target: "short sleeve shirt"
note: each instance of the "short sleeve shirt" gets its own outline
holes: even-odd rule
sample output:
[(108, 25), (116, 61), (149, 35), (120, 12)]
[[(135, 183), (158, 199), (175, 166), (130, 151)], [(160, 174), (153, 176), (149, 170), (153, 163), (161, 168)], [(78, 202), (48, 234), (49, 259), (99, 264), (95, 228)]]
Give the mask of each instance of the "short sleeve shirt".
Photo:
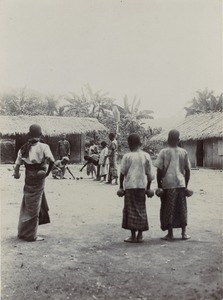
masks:
[(163, 171), (162, 187), (163, 189), (167, 189), (180, 188), (185, 187), (185, 171), (186, 169), (190, 169), (190, 164), (187, 152), (185, 149), (178, 147), (173, 148), (171, 147), (167, 147), (169, 148), (162, 149), (159, 154), (157, 159), (154, 164), (157, 168)]
[(153, 179), (152, 170), (152, 164), (151, 159), (149, 154), (143, 151), (140, 150), (136, 152), (131, 152), (124, 155), (121, 162), (121, 173), (125, 176), (124, 183), (125, 189), (135, 189), (139, 188), (144, 189), (146, 188), (148, 179), (151, 180)]
[(105, 158), (108, 154), (108, 148), (106, 147), (102, 149), (99, 157), (99, 165), (102, 165), (104, 162)]
[(59, 155), (63, 157), (64, 156), (70, 155), (70, 143), (66, 140), (60, 140), (58, 143), (58, 149)]
[(28, 164), (40, 164), (50, 161), (54, 162), (54, 158), (49, 146), (46, 144), (39, 142), (38, 142), (31, 146), (29, 153), (29, 156), (26, 158), (22, 158), (21, 150), (18, 151), (18, 153), (17, 158), (15, 163), (20, 165), (24, 162)]

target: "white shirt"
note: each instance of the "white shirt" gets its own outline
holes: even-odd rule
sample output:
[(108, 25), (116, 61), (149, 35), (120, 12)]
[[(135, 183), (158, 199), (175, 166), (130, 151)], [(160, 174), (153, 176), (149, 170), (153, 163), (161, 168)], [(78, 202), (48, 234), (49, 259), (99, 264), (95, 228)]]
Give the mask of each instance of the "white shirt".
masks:
[(137, 188), (146, 189), (147, 185), (148, 179), (152, 180), (153, 179), (152, 170), (152, 164), (151, 159), (149, 154), (141, 150), (139, 150), (135, 152), (131, 152), (124, 155), (121, 162), (121, 173), (125, 176), (124, 185), (125, 189), (135, 189)]
[(89, 155), (96, 154), (98, 153), (98, 149), (97, 145), (93, 144), (95, 145), (91, 145), (89, 149)]
[(23, 161), (28, 164), (39, 164), (47, 162), (45, 161), (50, 161), (54, 162), (54, 158), (51, 151), (49, 146), (46, 144), (39, 142), (37, 142), (31, 146), (29, 153), (29, 156), (26, 158), (22, 158), (21, 149), (18, 152), (17, 158), (15, 163), (21, 165)]
[[(106, 147), (102, 149), (99, 157), (99, 165), (102, 165), (104, 162), (105, 158), (108, 154), (108, 148)], [(106, 159), (106, 164), (108, 164), (108, 159)]]
[(187, 151), (185, 149), (178, 147), (173, 148), (171, 147), (167, 147), (169, 148), (162, 149), (159, 154), (157, 159), (154, 164), (156, 167), (163, 171), (162, 188), (165, 189), (180, 188), (185, 187), (185, 171), (186, 169), (190, 169), (190, 163), (188, 157)]

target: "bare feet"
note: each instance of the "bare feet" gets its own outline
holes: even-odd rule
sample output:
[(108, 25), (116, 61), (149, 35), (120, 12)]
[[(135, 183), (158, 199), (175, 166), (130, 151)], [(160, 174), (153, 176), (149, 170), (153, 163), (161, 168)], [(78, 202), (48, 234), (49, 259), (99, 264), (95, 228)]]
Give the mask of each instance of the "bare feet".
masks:
[(183, 234), (182, 235), (182, 240), (186, 240), (191, 239), (191, 236), (190, 236), (185, 233)]
[(171, 236), (167, 234), (167, 235), (161, 238), (163, 240), (169, 241), (173, 241), (174, 237), (173, 239), (173, 236)]
[(126, 239), (125, 238), (124, 242), (133, 243), (137, 243), (137, 239), (132, 237), (130, 237)]
[(137, 242), (140, 243), (144, 242), (144, 240), (142, 236), (141, 237), (137, 237)]
[(34, 240), (37, 241), (43, 241), (44, 239), (44, 238), (40, 236), (36, 236), (38, 237)]
[(143, 236), (141, 232), (139, 233), (138, 233), (137, 237), (137, 241), (138, 243), (142, 243), (144, 240), (143, 241)]

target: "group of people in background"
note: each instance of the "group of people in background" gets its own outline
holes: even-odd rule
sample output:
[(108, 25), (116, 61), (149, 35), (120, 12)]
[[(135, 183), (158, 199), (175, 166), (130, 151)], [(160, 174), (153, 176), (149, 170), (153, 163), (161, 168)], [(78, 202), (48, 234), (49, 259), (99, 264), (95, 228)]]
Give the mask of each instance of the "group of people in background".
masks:
[[(84, 158), (86, 162), (80, 170), (81, 172), (86, 167), (88, 177), (91, 176), (91, 178), (102, 183), (112, 184), (114, 180), (116, 185), (118, 182), (117, 162), (118, 154), (118, 146), (115, 133), (109, 133), (109, 142), (102, 141), (99, 147), (93, 139), (88, 143), (86, 143), (85, 155)], [(57, 147), (57, 155), (59, 159), (55, 161), (52, 170), (52, 175), (54, 179), (65, 179), (65, 172), (68, 171), (74, 180), (75, 177), (67, 165), (69, 161), (70, 157), (70, 143), (66, 140), (66, 136), (64, 133), (59, 141)]]
[(90, 141), (89, 146), (87, 143), (84, 157), (86, 162), (80, 170), (81, 172), (87, 166), (87, 175), (89, 175), (97, 181), (104, 182), (108, 184), (112, 184), (113, 180), (115, 180), (115, 184), (118, 184), (118, 173), (117, 168), (118, 150), (118, 146), (115, 134), (110, 132), (109, 137), (109, 143), (103, 140), (100, 144), (100, 150), (93, 140)]
[[(25, 183), (19, 219), (18, 232), (18, 238), (28, 241), (44, 240), (37, 236), (37, 229), (39, 224), (45, 224), (50, 222), (48, 211), (49, 210), (44, 191), (45, 178), (49, 175), (51, 171), (54, 178), (63, 178), (66, 169), (70, 172), (67, 164), (69, 160), (70, 150), (69, 142), (65, 141), (65, 135), (58, 145), (58, 150), (61, 155), (59, 160), (55, 162), (49, 146), (41, 140), (42, 133), (39, 125), (30, 125), (28, 142), (24, 144), (18, 152), (13, 175), (16, 179), (20, 178), (20, 167), (23, 163), (25, 167)], [(186, 197), (191, 196), (192, 192), (187, 188), (190, 178), (190, 164), (186, 150), (178, 146), (180, 139), (180, 133), (176, 130), (170, 130), (168, 137), (168, 147), (160, 151), (157, 159), (154, 165), (157, 169), (157, 186), (156, 195), (161, 198), (160, 220), (161, 224), (161, 229), (168, 232), (163, 239), (167, 241), (173, 240), (173, 228), (182, 228), (182, 239), (186, 240), (191, 237), (186, 234), (187, 220), (187, 206)], [(116, 194), (120, 197), (124, 197), (124, 203), (122, 223), (123, 228), (131, 231), (131, 235), (124, 242), (139, 243), (143, 241), (143, 232), (149, 229), (149, 225), (146, 208), (146, 197), (153, 197), (154, 193), (151, 189), (151, 183), (154, 178), (152, 171), (152, 162), (149, 154), (141, 150), (141, 142), (138, 134), (134, 133), (127, 136), (130, 152), (125, 154), (122, 159), (121, 164), (119, 180), (119, 189)], [(108, 145), (105, 141), (101, 141), (101, 152), (92, 140), (85, 156), (86, 162), (82, 169), (87, 166), (87, 171), (96, 176), (96, 179), (104, 181), (107, 176), (107, 183), (111, 184), (114, 179), (116, 183), (118, 179), (117, 166), (117, 142), (114, 134), (110, 132), (109, 137), (110, 141)], [(62, 169), (62, 173), (58, 172)]]

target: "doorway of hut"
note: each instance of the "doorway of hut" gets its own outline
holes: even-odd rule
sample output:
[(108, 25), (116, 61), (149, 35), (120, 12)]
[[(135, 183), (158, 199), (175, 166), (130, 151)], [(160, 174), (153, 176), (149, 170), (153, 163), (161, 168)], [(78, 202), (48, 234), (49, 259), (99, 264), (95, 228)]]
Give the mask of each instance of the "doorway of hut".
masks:
[(199, 167), (203, 167), (204, 156), (203, 141), (204, 140), (201, 140), (197, 141), (197, 148), (196, 152), (197, 166)]

